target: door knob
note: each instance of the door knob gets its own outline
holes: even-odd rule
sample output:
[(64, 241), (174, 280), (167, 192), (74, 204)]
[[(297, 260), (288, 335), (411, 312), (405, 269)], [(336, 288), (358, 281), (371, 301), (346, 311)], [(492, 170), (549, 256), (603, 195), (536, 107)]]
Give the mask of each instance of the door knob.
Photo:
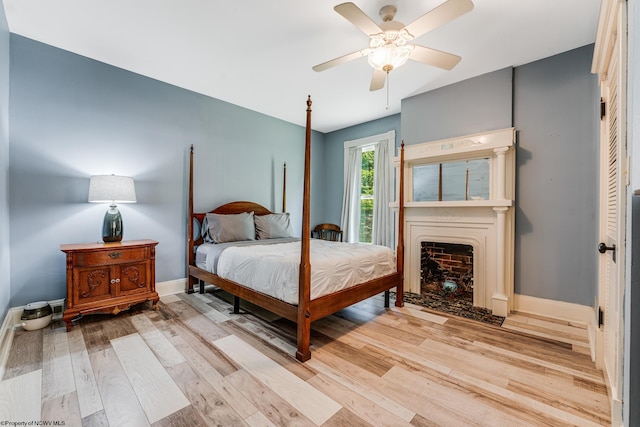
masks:
[(614, 251), (615, 253), (616, 248), (615, 244), (612, 246), (610, 247), (605, 245), (607, 244), (604, 243), (600, 243), (597, 248), (600, 253), (603, 254), (607, 251), (610, 250)]
[(608, 251), (613, 251), (612, 257), (614, 264), (616, 261), (616, 245), (614, 244), (609, 247), (608, 245), (607, 247), (605, 243), (599, 243), (598, 247), (597, 248), (599, 253), (603, 254), (607, 252)]

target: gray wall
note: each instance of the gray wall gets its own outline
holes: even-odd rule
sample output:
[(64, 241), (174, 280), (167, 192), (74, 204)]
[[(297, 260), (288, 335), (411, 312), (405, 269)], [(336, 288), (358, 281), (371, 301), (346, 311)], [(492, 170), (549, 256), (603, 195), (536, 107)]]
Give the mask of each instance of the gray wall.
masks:
[(515, 291), (520, 294), (593, 306), (597, 292), (596, 250), (598, 230), (597, 221), (598, 200), (599, 94), (596, 76), (590, 72), (594, 45), (590, 45), (516, 68), (514, 78), (514, 124), (518, 132), (516, 209), (516, 240)]
[(0, 231), (0, 322), (4, 319), (10, 303), (10, 242), (9, 201), (9, 125), (8, 115), (10, 59), (10, 52), (9, 43), (10, 37), (3, 5), (0, 1)]
[(512, 68), (503, 69), (402, 100), (401, 108), (402, 122), (402, 135), (407, 145), (432, 141), (499, 129), (512, 127)]
[[(185, 262), (187, 150), (191, 143), (195, 148), (195, 210), (208, 210), (232, 200), (252, 200), (276, 211), (281, 210), (283, 161), (287, 163), (287, 199), (295, 230), (300, 230), (304, 144), (304, 128), (107, 65), (18, 36), (11, 34), (10, 119), (11, 127), (9, 151), (11, 254), (11, 305), (16, 306), (37, 300), (62, 298), (66, 295), (64, 254), (59, 250), (59, 244), (101, 241), (101, 223), (108, 206), (87, 203), (89, 176), (96, 174), (121, 174), (135, 178), (138, 203), (119, 205), (124, 219), (124, 238), (128, 240), (147, 238), (158, 240), (156, 273), (158, 281), (185, 278)], [(314, 132), (313, 159), (314, 171), (321, 171), (323, 134)], [(311, 205), (321, 210), (323, 196), (315, 193)], [(300, 115), (305, 117), (306, 93), (300, 98)], [(312, 212), (312, 222), (320, 216)]]
[(400, 129), (400, 113), (383, 118), (332, 132), (325, 135), (324, 162), (326, 174), (324, 182), (324, 194), (326, 198), (325, 208), (323, 212), (323, 221), (340, 225), (343, 197), (344, 175), (344, 142), (380, 134), (395, 130), (396, 147), (399, 147), (402, 139)]

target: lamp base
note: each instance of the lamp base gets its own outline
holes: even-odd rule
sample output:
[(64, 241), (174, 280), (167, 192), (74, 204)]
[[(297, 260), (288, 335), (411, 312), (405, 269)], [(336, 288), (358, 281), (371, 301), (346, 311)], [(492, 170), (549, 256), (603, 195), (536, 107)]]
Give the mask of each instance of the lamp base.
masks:
[(103, 227), (102, 238), (104, 243), (113, 242), (121, 242), (123, 235), (123, 228), (122, 217), (120, 213), (115, 204), (112, 204), (106, 213), (104, 219), (103, 223)]

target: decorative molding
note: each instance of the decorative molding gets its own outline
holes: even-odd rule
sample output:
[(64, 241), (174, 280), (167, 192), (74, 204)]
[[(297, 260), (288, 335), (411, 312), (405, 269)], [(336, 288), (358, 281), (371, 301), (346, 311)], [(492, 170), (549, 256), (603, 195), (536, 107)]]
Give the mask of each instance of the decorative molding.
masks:
[(621, 5), (620, 0), (603, 0), (600, 6), (599, 19), (598, 23), (591, 71), (595, 74), (599, 74), (600, 81), (606, 80), (607, 65), (610, 61), (618, 31), (618, 11)]
[(448, 211), (442, 211), (442, 213), (438, 215), (434, 216), (433, 220), (436, 222), (456, 222), (460, 220), (460, 217)]
[(440, 143), (439, 147), (440, 151), (445, 151), (454, 149), (459, 148), (474, 146), (480, 146), (484, 143), (479, 140), (465, 139), (456, 141)]
[(490, 132), (486, 132), (454, 138), (410, 145), (405, 146), (405, 161), (410, 164), (430, 162), (434, 162), (443, 157), (454, 158), (468, 158), (480, 155), (491, 155), (494, 149), (501, 148), (508, 148), (514, 145), (515, 139), (515, 127)]
[[(445, 208), (449, 208), (453, 207), (456, 208), (493, 207), (510, 207), (514, 204), (512, 200), (463, 200), (461, 201), (427, 201), (413, 202), (411, 201), (405, 202), (405, 207), (424, 207)], [(390, 202), (390, 207), (397, 210), (398, 206), (397, 202)]]
[[(368, 145), (376, 143), (380, 141), (387, 140), (393, 140), (393, 146), (395, 146), (395, 129), (384, 133), (371, 136), (348, 141), (344, 141), (344, 148), (347, 149), (350, 147)], [(393, 151), (390, 151), (389, 154), (392, 155)]]

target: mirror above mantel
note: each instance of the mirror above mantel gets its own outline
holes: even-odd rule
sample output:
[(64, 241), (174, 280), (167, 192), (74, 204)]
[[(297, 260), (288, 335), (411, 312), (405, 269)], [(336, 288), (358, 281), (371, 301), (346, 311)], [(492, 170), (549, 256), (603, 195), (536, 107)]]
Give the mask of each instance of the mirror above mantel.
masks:
[(405, 206), (417, 207), (512, 206), (515, 192), (515, 152), (512, 148), (515, 143), (515, 128), (508, 128), (502, 130), (437, 141), (405, 146)]

